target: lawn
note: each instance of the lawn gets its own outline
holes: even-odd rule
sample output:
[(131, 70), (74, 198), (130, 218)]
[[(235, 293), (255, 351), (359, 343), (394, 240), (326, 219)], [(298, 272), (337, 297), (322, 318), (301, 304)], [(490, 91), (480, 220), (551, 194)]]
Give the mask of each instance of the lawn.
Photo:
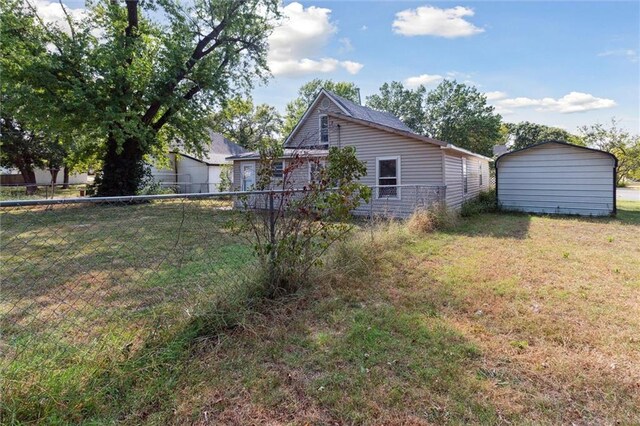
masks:
[[(117, 298), (121, 320), (116, 323), (108, 357), (77, 358), (66, 383), (60, 376), (29, 388), (37, 393), (16, 392), (12, 408), (15, 414), (20, 403), (32, 408), (45, 401), (45, 408), (30, 418), (48, 423), (77, 422), (147, 424), (458, 424), (469, 423), (496, 424), (640, 424), (640, 203), (620, 202), (617, 218), (544, 217), (515, 214), (486, 214), (463, 220), (455, 228), (422, 235), (401, 224), (384, 224), (374, 231), (362, 230), (336, 248), (312, 278), (313, 287), (294, 296), (263, 304), (235, 321), (240, 325), (224, 332), (209, 333), (189, 320), (174, 321), (152, 344), (129, 346), (140, 321), (148, 328), (148, 318), (173, 318), (185, 308), (183, 297), (177, 305), (139, 289)], [(212, 255), (190, 258), (197, 272), (212, 259), (241, 259), (250, 251), (233, 236), (217, 230), (221, 243), (211, 245)], [(131, 241), (153, 248), (162, 241), (158, 216), (149, 211), (148, 227), (135, 232), (122, 222), (112, 225)], [(155, 278), (162, 288), (176, 281), (174, 268), (153, 267), (172, 279)], [(189, 232), (201, 232), (206, 213)], [(238, 248), (231, 255), (218, 253), (230, 245)], [(140, 269), (145, 261), (133, 258), (133, 265)], [(47, 284), (49, 292), (65, 284)], [(103, 243), (99, 245), (116, 251), (116, 245)], [(73, 383), (70, 393), (59, 388)], [(55, 402), (43, 397), (54, 392)], [(213, 224), (227, 213), (219, 212)], [(208, 280), (194, 279), (200, 286)], [(87, 242), (83, 251), (92, 252)]]

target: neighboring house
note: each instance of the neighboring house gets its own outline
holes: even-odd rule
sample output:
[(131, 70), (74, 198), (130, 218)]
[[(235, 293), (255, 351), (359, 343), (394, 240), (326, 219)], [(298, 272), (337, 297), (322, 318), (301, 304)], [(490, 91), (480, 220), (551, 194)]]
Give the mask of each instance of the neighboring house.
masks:
[[(37, 185), (50, 185), (53, 183), (57, 185), (62, 185), (64, 182), (64, 170), (62, 167), (57, 174), (56, 181), (52, 183), (52, 177), (51, 172), (47, 169), (35, 169), (34, 171)], [(0, 168), (0, 184), (5, 185), (24, 185), (24, 180), (18, 169), (11, 168)], [(85, 184), (89, 183), (89, 176), (87, 172), (80, 173), (70, 173), (68, 183), (71, 185)]]
[[(374, 187), (373, 202), (363, 213), (389, 213), (393, 215), (405, 216), (410, 213), (418, 202), (426, 197), (443, 197), (446, 191), (446, 205), (457, 209), (466, 200), (477, 196), (481, 190), (489, 189), (489, 158), (457, 147), (451, 144), (416, 134), (395, 116), (357, 104), (323, 89), (314, 100), (285, 142), (285, 154), (277, 170), (286, 168), (287, 159), (295, 156), (326, 157), (329, 147), (354, 146), (358, 159), (366, 163), (367, 175), (361, 179), (362, 183)], [(254, 152), (230, 157), (234, 162), (234, 187), (239, 190), (249, 190), (254, 184), (259, 155)], [(309, 171), (298, 172), (301, 186), (308, 182), (313, 173), (315, 162), (309, 162)]]
[(602, 216), (616, 213), (616, 178), (617, 158), (612, 154), (602, 151), (557, 141), (548, 141), (501, 155), (496, 161), (496, 186), (498, 203), (503, 209), (508, 210), (554, 214), (569, 214)]
[[(193, 193), (220, 192), (220, 185), (222, 181), (222, 175), (227, 167), (232, 174), (231, 162), (227, 157), (244, 153), (245, 149), (225, 138), (220, 134), (209, 131), (210, 143), (204, 149), (202, 154), (189, 153), (177, 148), (168, 154), (169, 165), (165, 168), (152, 167), (151, 173), (155, 181), (159, 183), (164, 187), (170, 187), (181, 193)], [(233, 175), (229, 178), (233, 181)]]

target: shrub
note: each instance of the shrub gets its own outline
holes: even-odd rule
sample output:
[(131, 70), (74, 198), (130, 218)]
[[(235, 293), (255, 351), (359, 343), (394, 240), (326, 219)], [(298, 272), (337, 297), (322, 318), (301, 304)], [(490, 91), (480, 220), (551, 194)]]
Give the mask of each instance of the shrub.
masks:
[(424, 209), (418, 210), (411, 215), (407, 222), (408, 229), (414, 232), (425, 233), (433, 232), (438, 229), (444, 229), (456, 226), (458, 217), (455, 212), (445, 207), (436, 207), (434, 208)]
[(477, 198), (464, 202), (459, 213), (463, 217), (469, 217), (483, 213), (496, 212), (498, 209), (495, 189), (481, 192)]

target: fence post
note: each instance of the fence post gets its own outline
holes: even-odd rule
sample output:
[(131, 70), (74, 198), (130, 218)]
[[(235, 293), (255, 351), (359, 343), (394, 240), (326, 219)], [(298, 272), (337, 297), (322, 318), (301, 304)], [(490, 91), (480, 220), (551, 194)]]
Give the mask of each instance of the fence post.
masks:
[(273, 283), (275, 279), (275, 272), (276, 250), (275, 252), (276, 244), (276, 225), (274, 205), (274, 194), (271, 190), (268, 195), (269, 195), (269, 227), (270, 249), (270, 254), (269, 252), (270, 260), (269, 271), (270, 279)]

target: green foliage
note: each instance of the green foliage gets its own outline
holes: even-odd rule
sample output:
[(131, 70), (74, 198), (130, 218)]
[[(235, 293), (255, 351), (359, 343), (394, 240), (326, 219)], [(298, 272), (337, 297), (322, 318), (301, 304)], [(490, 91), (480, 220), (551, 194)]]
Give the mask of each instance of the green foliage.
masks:
[(469, 217), (484, 213), (496, 212), (498, 209), (496, 194), (495, 190), (488, 190), (480, 193), (478, 197), (464, 202), (459, 213), (463, 217)]
[(367, 97), (366, 104), (369, 107), (377, 110), (386, 111), (397, 117), (401, 120), (416, 133), (421, 134), (425, 134), (424, 100), (426, 93), (426, 89), (422, 85), (413, 90), (405, 88), (402, 83), (395, 81), (389, 83), (384, 83), (379, 90), (379, 94), (375, 94)]
[(584, 144), (581, 138), (566, 131), (566, 130), (555, 127), (525, 121), (518, 123), (507, 123), (503, 124), (504, 143), (509, 142), (512, 150), (525, 148), (545, 141), (554, 140), (583, 146)]
[(224, 165), (221, 167), (220, 178), (220, 182), (218, 190), (222, 192), (231, 191), (233, 186), (232, 175), (233, 169), (233, 165)]
[(259, 146), (280, 140), (283, 120), (275, 108), (266, 104), (254, 105), (251, 98), (244, 99), (238, 96), (225, 102), (220, 110), (211, 116), (211, 128), (216, 132), (220, 133), (230, 140), (247, 149), (254, 149)]
[(346, 82), (336, 82), (329, 80), (315, 79), (304, 84), (298, 91), (298, 97), (287, 104), (286, 109), (284, 125), (282, 133), (285, 137), (289, 135), (302, 117), (304, 113), (321, 89), (323, 88), (352, 101), (358, 103), (359, 101), (359, 92), (358, 88), (354, 83)]
[(632, 135), (618, 126), (619, 121), (613, 118), (609, 127), (607, 127), (599, 123), (589, 126), (582, 126), (579, 130), (582, 138), (587, 146), (605, 151), (615, 155), (618, 160), (617, 177), (617, 184), (619, 185), (626, 180), (640, 177), (640, 135)]
[[(282, 158), (281, 144), (262, 149), (256, 189), (265, 190), (279, 188), (277, 192), (258, 195), (249, 194), (241, 198), (245, 212), (242, 220), (233, 224), (236, 232), (249, 238), (266, 274), (267, 295), (273, 297), (294, 292), (308, 283), (308, 274), (311, 268), (322, 263), (321, 256), (337, 241), (350, 232), (353, 226), (347, 222), (351, 211), (370, 199), (371, 189), (357, 181), (366, 174), (366, 165), (357, 159), (354, 147), (340, 148), (332, 147), (328, 154), (326, 167), (321, 167), (320, 159), (303, 156), (288, 158), (282, 177), (275, 179), (271, 165)], [(310, 162), (314, 162), (320, 171), (315, 179), (303, 187), (296, 183), (294, 176), (306, 171)]]
[(487, 156), (492, 156), (492, 146), (499, 141), (501, 136), (500, 132), (501, 116), (495, 113), (493, 106), (487, 104), (486, 97), (474, 87), (448, 80), (444, 80), (433, 90), (428, 93), (425, 102), (425, 133), (429, 136)]
[[(187, 150), (196, 151), (204, 140), (210, 111), (229, 97), (252, 87), (255, 81), (265, 80), (269, 75), (266, 62), (267, 38), (274, 22), (279, 16), (278, 0), (206, 0), (184, 3), (162, 0), (146, 2), (127, 2), (128, 7), (118, 2), (107, 1), (89, 2), (84, 16), (78, 20), (67, 15), (67, 25), (48, 24), (38, 16), (34, 7), (21, 8), (21, 3), (3, 0), (2, 19), (3, 92), (11, 92), (11, 108), (18, 110), (21, 103), (30, 107), (19, 111), (29, 125), (36, 130), (47, 129), (48, 134), (83, 135), (104, 157), (104, 179), (100, 189), (102, 195), (131, 194), (138, 189), (144, 174), (142, 164), (145, 156), (166, 147), (171, 140), (180, 139)], [(29, 103), (21, 102), (26, 95)]]
[(367, 106), (392, 113), (399, 118), (416, 133), (438, 139), (484, 155), (491, 156), (493, 145), (499, 142), (503, 137), (501, 130), (501, 116), (495, 113), (493, 107), (487, 104), (486, 97), (474, 87), (448, 80), (444, 80), (434, 89), (428, 92), (421, 86), (413, 90), (407, 89), (399, 82), (384, 83), (378, 94), (367, 97)]

